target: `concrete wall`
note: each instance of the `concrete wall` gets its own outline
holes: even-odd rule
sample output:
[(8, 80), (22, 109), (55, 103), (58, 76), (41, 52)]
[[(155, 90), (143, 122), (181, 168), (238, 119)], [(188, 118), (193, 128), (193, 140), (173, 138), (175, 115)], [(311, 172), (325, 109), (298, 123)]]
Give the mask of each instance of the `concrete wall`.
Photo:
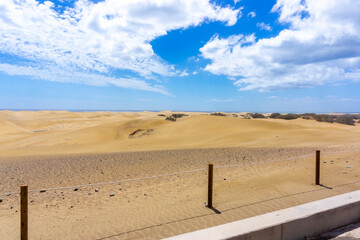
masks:
[(315, 236), (325, 232), (360, 220), (360, 191), (353, 192), (321, 200), (289, 208), (226, 224), (185, 234), (169, 238), (167, 240), (204, 240), (215, 239), (258, 240), (290, 240), (303, 239), (307, 237)]

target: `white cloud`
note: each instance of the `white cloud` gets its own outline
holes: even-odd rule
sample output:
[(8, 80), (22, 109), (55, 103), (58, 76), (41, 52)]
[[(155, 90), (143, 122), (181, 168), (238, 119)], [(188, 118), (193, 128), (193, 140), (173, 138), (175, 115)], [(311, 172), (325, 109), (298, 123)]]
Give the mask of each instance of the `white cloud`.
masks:
[(192, 74), (194, 75), (198, 74), (198, 71), (193, 71)]
[(329, 83), (333, 84), (340, 81), (360, 81), (360, 1), (342, 0), (320, 0), (316, 1), (304, 0), (278, 0), (272, 11), (279, 13), (279, 22), (288, 25), (289, 29), (284, 29), (276, 37), (260, 39), (256, 41), (245, 41), (243, 35), (236, 35), (222, 39), (217, 36), (214, 37), (200, 49), (203, 57), (211, 60), (211, 62), (204, 69), (215, 74), (223, 74), (235, 80), (234, 84), (241, 90), (252, 90), (256, 89), (262, 91), (296, 88), (310, 87)]
[(56, 67), (49, 67), (44, 69), (32, 67), (20, 66), (5, 64), (0, 63), (0, 72), (4, 72), (9, 75), (14, 76), (28, 76), (37, 79), (60, 82), (64, 82), (82, 84), (97, 86), (103, 86), (112, 85), (124, 88), (144, 90), (147, 91), (157, 92), (162, 94), (172, 96), (161, 86), (153, 86), (142, 80), (130, 78), (120, 78), (110, 77), (98, 74), (90, 73), (79, 72), (69, 71), (65, 71)]
[(154, 75), (171, 76), (181, 74), (174, 67), (163, 60), (154, 52), (150, 43), (155, 38), (165, 35), (170, 31), (176, 29), (183, 29), (193, 26), (197, 26), (205, 21), (223, 21), (229, 26), (234, 25), (241, 14), (241, 9), (234, 9), (230, 7), (221, 7), (205, 0), (107, 0), (95, 4), (87, 0), (78, 0), (70, 7), (63, 8), (59, 12), (59, 6), (47, 1), (43, 3), (33, 0), (16, 1), (12, 0), (1, 0), (0, 5), (0, 53), (11, 55), (32, 62), (34, 66), (42, 68), (48, 64), (55, 65), (61, 69), (75, 68), (79, 72), (96, 72), (105, 75), (114, 70), (129, 70), (146, 78), (154, 78)]
[(188, 70), (186, 70), (182, 71), (179, 75), (181, 77), (188, 76), (189, 75), (187, 71)]
[(200, 60), (200, 58), (193, 56), (191, 57), (190, 57), (186, 60), (189, 62), (199, 62)]
[(261, 30), (272, 31), (272, 27), (268, 24), (266, 24), (263, 22), (259, 23), (257, 23), (257, 28), (258, 26)]
[(253, 12), (249, 12), (247, 15), (247, 17), (249, 17), (254, 18), (256, 15), (255, 11), (251, 11)]

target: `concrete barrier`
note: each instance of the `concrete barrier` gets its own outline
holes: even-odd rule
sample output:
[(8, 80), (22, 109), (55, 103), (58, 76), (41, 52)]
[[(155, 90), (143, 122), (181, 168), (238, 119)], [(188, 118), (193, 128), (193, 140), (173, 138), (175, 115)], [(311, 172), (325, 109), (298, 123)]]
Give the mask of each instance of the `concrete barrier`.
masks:
[(200, 240), (219, 239), (254, 240), (288, 240), (305, 239), (309, 237), (320, 235), (320, 234), (348, 224), (356, 222), (360, 220), (360, 190), (321, 200), (289, 208), (226, 224), (168, 238), (166, 240), (188, 240), (193, 239)]

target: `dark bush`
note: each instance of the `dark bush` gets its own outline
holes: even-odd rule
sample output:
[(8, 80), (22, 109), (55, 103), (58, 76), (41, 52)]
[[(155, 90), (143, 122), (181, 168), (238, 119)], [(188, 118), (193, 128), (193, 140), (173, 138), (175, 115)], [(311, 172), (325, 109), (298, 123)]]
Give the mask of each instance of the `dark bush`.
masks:
[(172, 114), (171, 117), (176, 118), (174, 119), (180, 118), (184, 116), (189, 116), (185, 114)]
[(283, 114), (277, 113), (273, 113), (268, 117), (272, 118), (279, 119), (289, 120), (296, 119), (300, 117), (300, 115), (296, 114)]
[(282, 114), (278, 113), (273, 113), (268, 117), (271, 118), (276, 118)]
[(314, 116), (317, 114), (311, 113), (304, 113), (306, 114), (302, 114), (301, 117), (304, 119), (311, 120), (309, 119), (314, 119)]
[(166, 116), (165, 120), (172, 121), (174, 121), (175, 123), (176, 120), (177, 119), (171, 116), (167, 117)]
[(163, 114), (158, 114), (158, 116), (165, 117), (167, 117)]
[(303, 113), (302, 118), (307, 119), (313, 119), (319, 122), (337, 123), (349, 125), (355, 125), (355, 119), (357, 119), (360, 117), (357, 115), (350, 115), (352, 114), (344, 115), (338, 115), (320, 114), (315, 114), (311, 113), (313, 114), (304, 114)]
[(313, 118), (318, 121), (321, 122), (327, 122), (332, 123), (336, 122), (336, 120), (337, 116), (333, 115), (321, 114), (317, 115), (314, 115)]
[(244, 116), (245, 119), (251, 119), (252, 118), (252, 114), (250, 113), (246, 113)]
[(217, 116), (226, 116), (226, 114), (219, 112), (213, 112), (215, 113), (211, 113), (210, 115)]
[(336, 122), (339, 123), (348, 125), (352, 125), (354, 126), (355, 124), (354, 117), (350, 115), (341, 115), (337, 117)]
[(285, 115), (281, 115), (277, 117), (278, 119), (291, 120), (296, 119), (300, 117), (300, 115), (296, 114), (283, 114)]
[(262, 114), (258, 113), (254, 113), (250, 115), (252, 116), (250, 117), (255, 118), (267, 118)]

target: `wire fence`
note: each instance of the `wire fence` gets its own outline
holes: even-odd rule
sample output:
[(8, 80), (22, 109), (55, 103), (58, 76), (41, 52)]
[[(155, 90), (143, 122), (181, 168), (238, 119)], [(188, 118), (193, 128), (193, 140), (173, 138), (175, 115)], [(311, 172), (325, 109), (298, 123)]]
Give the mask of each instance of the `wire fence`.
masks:
[[(208, 168), (201, 168), (199, 169), (195, 169), (186, 171), (170, 173), (160, 175), (143, 177), (140, 178), (128, 179), (114, 181), (95, 183), (61, 187), (47, 188), (29, 190), (29, 192), (34, 192), (47, 191), (58, 190), (80, 188), (96, 186), (106, 185), (129, 182), (146, 180), (165, 177), (176, 175), (180, 175), (203, 171)], [(237, 164), (229, 165), (216, 166), (213, 168), (218, 169), (224, 168), (243, 167), (257, 165), (261, 165), (266, 164), (282, 162), (296, 160), (314, 156), (314, 154), (307, 154), (304, 155), (293, 157), (286, 158), (275, 160), (257, 162)], [(344, 151), (328, 152), (321, 154), (324, 155), (329, 155), (338, 154), (351, 153), (360, 152), (360, 150), (352, 150), (348, 151)], [(9, 196), (15, 194), (20, 194), (20, 191), (13, 192), (1, 193), (0, 192), (0, 196)]]
[[(210, 168), (206, 167), (205, 168), (201, 168), (189, 170), (150, 176), (129, 179), (125, 179), (114, 181), (101, 182), (69, 186), (47, 188), (31, 189), (27, 192), (31, 193), (51, 191), (71, 189), (78, 189), (98, 186), (115, 184), (126, 183), (169, 177), (178, 175), (182, 175), (194, 173), (204, 172)], [(334, 184), (330, 187), (319, 188), (315, 189), (311, 188), (305, 188), (298, 192), (292, 191), (284, 195), (272, 197), (270, 197), (267, 199), (257, 199), (252, 202), (248, 202), (245, 204), (239, 204), (235, 206), (228, 205), (223, 207), (222, 212), (226, 212), (244, 207), (267, 202), (280, 199), (291, 196), (296, 196), (300, 194), (304, 194), (313, 192), (324, 191), (328, 189), (339, 188), (344, 186), (358, 184), (360, 181), (353, 181), (353, 182)], [(230, 168), (245, 167), (257, 165), (262, 165), (275, 163), (290, 162), (296, 160), (310, 158), (314, 158), (316, 154), (305, 154), (303, 155), (290, 157), (273, 160), (263, 161), (254, 161), (246, 162), (244, 161), (240, 164), (235, 164), (214, 166), (214, 169), (223, 169)], [(338, 154), (342, 154), (355, 153), (360, 152), (360, 150), (350, 150), (348, 151), (340, 151), (326, 152), (322, 153), (322, 156), (329, 156)], [(10, 196), (20, 194), (22, 193), (18, 191), (11, 192), (1, 193), (0, 192), (0, 196)], [(204, 216), (203, 214), (198, 216)]]

